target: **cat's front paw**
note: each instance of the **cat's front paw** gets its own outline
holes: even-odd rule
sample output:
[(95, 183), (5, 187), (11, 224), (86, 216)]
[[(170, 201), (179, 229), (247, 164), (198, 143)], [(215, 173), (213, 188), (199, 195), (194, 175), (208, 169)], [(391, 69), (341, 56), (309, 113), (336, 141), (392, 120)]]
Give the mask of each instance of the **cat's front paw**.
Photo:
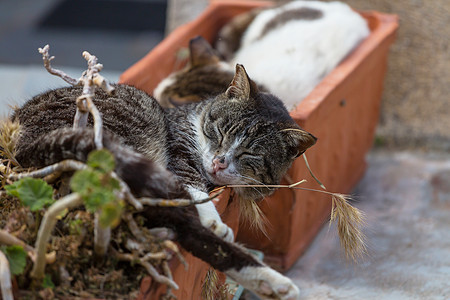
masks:
[(215, 219), (211, 219), (205, 222), (206, 227), (213, 231), (215, 235), (219, 237), (228, 242), (233, 242), (234, 240), (234, 234), (231, 228), (229, 227), (224, 223)]
[(274, 270), (266, 266), (259, 267), (245, 267), (238, 271), (226, 272), (229, 276), (250, 290), (254, 292), (263, 299), (295, 300), (300, 299), (300, 290), (291, 280)]

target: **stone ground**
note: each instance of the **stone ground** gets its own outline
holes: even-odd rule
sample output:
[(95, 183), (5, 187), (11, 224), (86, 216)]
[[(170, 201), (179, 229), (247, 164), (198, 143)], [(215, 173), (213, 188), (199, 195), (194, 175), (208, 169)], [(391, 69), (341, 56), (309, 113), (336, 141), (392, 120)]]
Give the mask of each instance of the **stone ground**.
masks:
[(305, 254), (287, 273), (301, 288), (305, 299), (450, 299), (450, 222), (450, 156), (446, 154), (419, 153), (412, 151), (402, 152), (379, 150), (373, 150), (368, 157), (368, 169), (364, 177), (354, 190), (355, 206), (365, 212), (367, 217), (367, 231), (369, 255), (357, 265), (347, 263), (340, 250), (335, 228), (325, 226)]
[[(412, 69), (402, 72), (404, 78), (412, 78), (420, 82), (414, 92), (393, 94), (399, 102), (394, 105), (395, 97), (385, 100), (382, 129), (379, 134), (390, 131), (385, 126), (389, 125), (395, 134), (386, 137), (406, 141), (411, 136), (411, 128), (421, 131), (421, 124), (430, 123), (420, 132), (439, 138), (431, 147), (406, 142), (406, 150), (397, 142), (390, 143), (390, 147), (373, 149), (368, 156), (368, 170), (354, 191), (357, 206), (366, 213), (369, 256), (357, 265), (348, 264), (342, 256), (334, 228), (329, 229), (325, 226), (306, 253), (287, 273), (300, 287), (305, 299), (450, 299), (450, 202), (450, 156), (445, 145), (449, 145), (448, 132), (448, 108), (442, 106), (445, 89), (441, 83), (444, 79), (442, 68), (438, 68), (440, 77), (432, 93), (429, 84), (433, 77), (427, 77), (426, 65), (421, 65), (418, 78), (408, 77)], [(40, 55), (35, 50), (51, 40), (56, 57), (55, 65), (77, 78), (85, 66), (80, 54), (65, 53), (67, 44), (83, 47), (88, 44), (99, 51), (91, 51), (100, 57), (100, 61), (110, 66), (127, 56), (128, 66), (144, 55), (157, 41), (154, 36), (144, 34), (125, 39), (123, 35), (91, 33), (88, 37), (80, 33), (66, 34), (51, 32), (37, 32), (30, 29), (37, 21), (38, 17), (58, 1), (5, 0), (0, 2), (0, 115), (5, 116), (9, 110), (8, 105), (22, 103), (27, 98), (47, 89), (63, 85), (62, 81), (47, 74), (41, 65)], [(169, 3), (169, 28), (195, 18), (208, 3), (204, 0), (174, 0)], [(385, 8), (392, 12), (399, 10), (402, 15), (407, 15), (406, 8), (397, 3), (380, 0), (374, 1), (352, 0), (355, 4)], [(408, 39), (415, 30), (411, 27), (394, 49), (396, 57), (407, 57)], [(125, 67), (116, 65), (103, 73), (112, 81), (116, 81)], [(391, 68), (388, 76), (387, 89), (393, 89), (402, 76)], [(423, 1), (400, 1), (423, 9), (427, 17), (431, 8)], [(436, 0), (445, 12), (448, 8), (446, 0)], [(424, 21), (424, 27), (441, 23)], [(439, 37), (447, 31), (431, 32)], [(412, 85), (407, 82), (403, 82), (402, 89)], [(406, 63), (403, 58), (399, 63), (403, 68)], [(408, 107), (409, 111), (401, 112), (402, 107)], [(58, 53), (58, 46), (65, 48)], [(422, 112), (415, 116), (414, 111)]]

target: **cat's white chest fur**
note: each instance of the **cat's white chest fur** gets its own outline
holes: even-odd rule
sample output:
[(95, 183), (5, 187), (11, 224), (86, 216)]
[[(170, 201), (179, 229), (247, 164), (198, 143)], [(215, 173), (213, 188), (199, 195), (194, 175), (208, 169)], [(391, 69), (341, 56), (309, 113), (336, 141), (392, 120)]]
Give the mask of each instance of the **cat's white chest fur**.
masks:
[[(232, 64), (239, 63), (245, 66), (250, 77), (260, 84), (265, 86), (285, 103), (289, 111), (298, 103), (333, 69), (369, 34), (369, 29), (365, 20), (344, 3), (336, 2), (327, 3), (316, 1), (294, 1), (286, 5), (261, 12), (253, 21), (242, 38), (241, 47), (233, 59)], [(305, 7), (322, 12), (318, 19), (300, 19), (292, 20), (263, 33), (268, 23), (286, 10), (295, 10)]]

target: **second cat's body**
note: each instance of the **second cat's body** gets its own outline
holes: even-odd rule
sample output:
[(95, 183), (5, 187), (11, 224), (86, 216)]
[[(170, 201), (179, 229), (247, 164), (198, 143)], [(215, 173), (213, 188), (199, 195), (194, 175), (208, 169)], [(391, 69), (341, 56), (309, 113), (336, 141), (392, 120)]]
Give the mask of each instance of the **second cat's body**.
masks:
[[(221, 61), (215, 51), (196, 41), (193, 43), (201, 47), (191, 46), (191, 60), (188, 68), (171, 75), (155, 89), (154, 95), (164, 105), (169, 102), (165, 99), (173, 98), (176, 103), (199, 101), (205, 98), (205, 94), (215, 94), (227, 87), (223, 85), (224, 78), (229, 79), (232, 73), (231, 67), (237, 63), (245, 65), (250, 76), (256, 83), (281, 99), (289, 111), (304, 99), (324, 77), (340, 63), (370, 32), (366, 20), (344, 3), (339, 2), (293, 1), (281, 6), (254, 10), (234, 18), (219, 31), (216, 46), (218, 53), (227, 60), (228, 65)], [(202, 85), (201, 94), (194, 88)], [(203, 74), (201, 77), (194, 74)]]
[(351, 52), (369, 33), (366, 21), (346, 4), (339, 2), (301, 1), (294, 1), (285, 5), (271, 9), (261, 11), (253, 20), (241, 38), (240, 47), (231, 60), (231, 64), (240, 63), (245, 65), (250, 76), (257, 82), (264, 85), (274, 94), (282, 99), (289, 111), (311, 92), (313, 88)]

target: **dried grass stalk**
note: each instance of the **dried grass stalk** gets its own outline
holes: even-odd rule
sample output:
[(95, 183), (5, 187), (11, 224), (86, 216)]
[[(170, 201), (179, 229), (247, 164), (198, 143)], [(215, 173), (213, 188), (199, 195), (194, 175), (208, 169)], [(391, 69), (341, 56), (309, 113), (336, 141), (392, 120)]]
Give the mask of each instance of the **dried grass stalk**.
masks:
[(15, 149), (19, 136), (20, 130), (20, 126), (19, 122), (14, 122), (8, 119), (1, 121), (0, 126), (0, 155), (5, 159), (11, 162), (14, 166), (19, 166), (19, 164), (15, 158)]
[(207, 273), (204, 280), (202, 287), (201, 296), (202, 294), (202, 299), (207, 300), (228, 300), (229, 296), (228, 289), (226, 284), (220, 284), (216, 269), (210, 268)]
[[(346, 257), (351, 259), (356, 262), (367, 253), (366, 242), (366, 238), (362, 231), (365, 223), (365, 217), (363, 212), (352, 206), (349, 202), (350, 196), (321, 190), (299, 187), (298, 185), (306, 181), (303, 180), (296, 183), (288, 185), (266, 185), (263, 187), (272, 188), (283, 188), (298, 189), (322, 193), (331, 195), (332, 205), (330, 223), (337, 221), (338, 234), (340, 239), (340, 243), (341, 247), (345, 252)], [(262, 225), (256, 225), (264, 227), (265, 220), (263, 218), (259, 220), (253, 215), (261, 212), (256, 212), (253, 207), (248, 207), (248, 201), (240, 201), (241, 205), (242, 214), (247, 218), (253, 218), (252, 222), (262, 222)], [(236, 187), (241, 188), (246, 188), (261, 187), (261, 185), (229, 185), (217, 189), (222, 189), (227, 187), (232, 188)], [(261, 213), (259, 217), (264, 217)], [(255, 206), (259, 207), (255, 202)]]
[(362, 229), (365, 223), (365, 216), (363, 212), (349, 204), (350, 196), (336, 193), (331, 195), (332, 199), (332, 206), (330, 220), (330, 224), (335, 221), (337, 222), (338, 236), (339, 234), (341, 248), (344, 249), (347, 259), (351, 259), (356, 262), (367, 254), (366, 239), (362, 231)]
[(301, 156), (304, 158), (305, 164), (310, 174), (315, 181), (319, 184), (322, 189), (326, 190), (326, 188), (322, 182), (315, 176), (310, 167), (309, 163), (305, 154), (305, 153)]

